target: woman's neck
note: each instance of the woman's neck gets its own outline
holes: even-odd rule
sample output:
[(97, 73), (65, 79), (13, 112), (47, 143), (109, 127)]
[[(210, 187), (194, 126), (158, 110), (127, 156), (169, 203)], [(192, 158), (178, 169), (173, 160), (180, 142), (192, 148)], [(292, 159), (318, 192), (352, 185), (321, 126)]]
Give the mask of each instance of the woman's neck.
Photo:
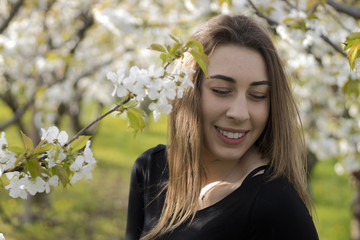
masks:
[[(207, 159), (203, 161), (205, 172), (205, 176), (202, 180), (202, 184), (197, 206), (196, 210), (202, 209), (214, 204), (224, 198), (240, 186), (241, 186), (246, 177), (251, 171), (260, 166), (268, 164), (268, 160), (261, 158), (261, 154), (255, 149), (257, 148), (253, 148), (245, 153), (243, 157), (235, 161), (229, 161), (213, 160)], [(258, 174), (264, 173), (261, 170)]]
[(202, 162), (204, 167), (205, 173), (204, 179), (202, 179), (203, 185), (202, 187), (217, 181), (222, 181), (233, 182), (238, 180), (249, 173), (254, 169), (260, 166), (268, 164), (268, 160), (262, 158), (259, 152), (256, 147), (252, 147), (239, 159), (234, 161), (215, 159), (211, 156), (209, 156), (209, 153), (203, 155)]

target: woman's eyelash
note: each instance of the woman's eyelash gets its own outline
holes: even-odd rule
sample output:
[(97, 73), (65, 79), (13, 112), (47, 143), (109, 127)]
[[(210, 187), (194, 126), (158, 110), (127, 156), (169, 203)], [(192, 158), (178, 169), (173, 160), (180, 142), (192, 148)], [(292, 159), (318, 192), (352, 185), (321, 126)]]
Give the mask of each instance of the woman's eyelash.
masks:
[(268, 97), (265, 95), (249, 95), (252, 97), (258, 99), (264, 99)]
[(218, 94), (222, 95), (230, 93), (232, 91), (226, 90), (212, 89), (212, 91)]

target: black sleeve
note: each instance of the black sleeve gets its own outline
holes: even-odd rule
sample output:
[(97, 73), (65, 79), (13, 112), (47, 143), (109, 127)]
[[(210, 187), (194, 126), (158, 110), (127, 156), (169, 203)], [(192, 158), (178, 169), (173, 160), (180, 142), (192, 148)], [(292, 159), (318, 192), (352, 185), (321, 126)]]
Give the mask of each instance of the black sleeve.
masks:
[(130, 182), (130, 186), (128, 207), (127, 220), (125, 240), (135, 240), (139, 239), (142, 233), (143, 228), (144, 224), (144, 167), (142, 163), (145, 157), (146, 158), (145, 154), (142, 154), (135, 162), (132, 168)]
[(159, 218), (163, 204), (165, 193), (158, 197), (160, 183), (164, 180), (168, 179), (168, 177), (166, 169), (167, 163), (165, 155), (166, 146), (161, 144), (148, 150), (138, 157), (132, 168), (130, 183), (130, 187), (128, 209), (127, 222), (125, 240), (137, 240), (141, 238), (142, 233), (150, 230), (154, 221)]
[(264, 184), (259, 192), (252, 208), (251, 222), (252, 230), (252, 235), (254, 240), (272, 239), (281, 240), (318, 240), (319, 238), (311, 216), (307, 208), (291, 184), (284, 178), (279, 178)]

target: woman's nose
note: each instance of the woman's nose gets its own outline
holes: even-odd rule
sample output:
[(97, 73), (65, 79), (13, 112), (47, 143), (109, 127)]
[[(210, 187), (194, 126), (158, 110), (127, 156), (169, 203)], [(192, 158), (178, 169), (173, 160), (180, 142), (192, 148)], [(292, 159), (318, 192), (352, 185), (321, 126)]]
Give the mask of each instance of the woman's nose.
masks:
[(236, 121), (242, 121), (250, 119), (249, 111), (247, 101), (246, 96), (242, 95), (240, 95), (235, 98), (232, 99), (229, 103), (229, 105), (225, 116)]

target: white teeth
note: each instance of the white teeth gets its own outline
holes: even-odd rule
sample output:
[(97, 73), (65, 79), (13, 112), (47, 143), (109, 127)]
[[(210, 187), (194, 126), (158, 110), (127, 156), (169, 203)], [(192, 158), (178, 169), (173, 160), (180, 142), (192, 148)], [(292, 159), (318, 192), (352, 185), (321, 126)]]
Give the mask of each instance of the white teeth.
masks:
[(236, 139), (243, 137), (245, 134), (246, 133), (233, 132), (229, 132), (222, 130), (218, 128), (217, 128), (221, 134), (227, 137), (227, 138)]

